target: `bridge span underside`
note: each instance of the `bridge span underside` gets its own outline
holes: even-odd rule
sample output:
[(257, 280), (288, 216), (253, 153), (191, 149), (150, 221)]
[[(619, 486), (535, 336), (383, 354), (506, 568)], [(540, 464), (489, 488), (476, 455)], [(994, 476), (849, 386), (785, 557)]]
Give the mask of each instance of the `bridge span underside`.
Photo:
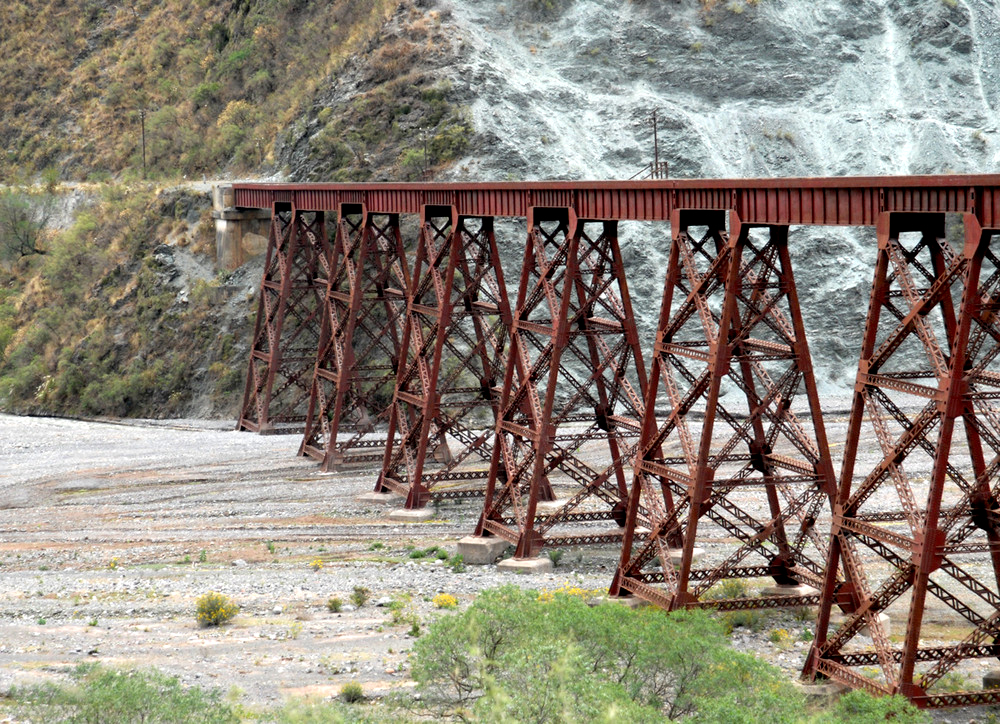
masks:
[[(1000, 655), (1000, 176), (462, 184), (234, 184), (235, 207), (272, 211), (269, 246), (240, 422), (242, 430), (302, 434), (301, 451), (329, 469), (362, 464), (379, 469), (372, 486), (417, 515), (434, 499), (481, 499), (482, 511), (474, 536), (511, 543), (519, 560), (532, 561), (543, 548), (600, 544), (620, 546), (620, 561), (609, 588), (612, 595), (637, 597), (665, 608), (712, 607), (727, 610), (819, 605), (816, 635), (803, 673), (879, 693), (901, 693), (924, 708), (1000, 702), (1000, 688), (954, 692), (947, 676), (966, 660)], [(788, 248), (791, 226), (874, 226), (878, 247), (855, 383), (839, 472), (834, 469)], [(663, 246), (669, 254), (655, 339), (640, 339), (618, 237), (624, 221), (663, 222)], [(497, 221), (525, 220), (513, 243), (524, 254), (517, 277), (502, 269)], [(945, 234), (946, 214), (964, 229), (959, 239)], [(886, 629), (886, 611), (897, 621), (895, 637)], [(744, 585), (764, 578), (769, 588)]]

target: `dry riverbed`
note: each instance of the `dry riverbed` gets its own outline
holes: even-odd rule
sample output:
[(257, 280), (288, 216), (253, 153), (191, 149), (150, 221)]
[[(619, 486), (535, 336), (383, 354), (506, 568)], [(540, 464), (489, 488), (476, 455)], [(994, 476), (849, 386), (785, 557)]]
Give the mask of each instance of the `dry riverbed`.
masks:
[[(423, 627), (442, 614), (430, 600), (438, 593), (452, 593), (464, 607), (482, 590), (511, 582), (531, 589), (554, 590), (566, 585), (597, 590), (608, 586), (618, 553), (609, 546), (567, 551), (552, 574), (506, 575), (492, 566), (455, 571), (437, 558), (410, 559), (408, 547), (440, 546), (453, 553), (456, 540), (472, 531), (478, 511), (476, 501), (444, 505), (429, 523), (389, 523), (385, 508), (356, 500), (373, 486), (375, 471), (323, 474), (313, 462), (296, 456), (298, 436), (260, 436), (232, 431), (228, 423), (197, 421), (94, 422), (0, 416), (0, 694), (14, 685), (58, 679), (79, 662), (94, 661), (113, 667), (154, 667), (187, 683), (234, 691), (248, 707), (270, 707), (292, 696), (335, 696), (346, 681), (359, 681), (371, 697), (411, 686), (408, 660), (414, 620)], [(812, 617), (788, 611), (769, 612), (759, 631), (736, 629), (733, 646), (762, 656), (796, 677), (807, 649)], [(195, 599), (210, 590), (228, 595), (242, 607), (232, 624), (204, 629), (195, 623)], [(351, 592), (358, 586), (371, 590), (370, 599), (359, 608), (350, 605)], [(969, 721), (977, 711), (940, 715), (945, 721)], [(327, 609), (330, 597), (341, 598), (346, 607), (338, 614)], [(393, 601), (403, 601), (401, 611), (393, 613)], [(978, 662), (969, 677), (981, 676)]]

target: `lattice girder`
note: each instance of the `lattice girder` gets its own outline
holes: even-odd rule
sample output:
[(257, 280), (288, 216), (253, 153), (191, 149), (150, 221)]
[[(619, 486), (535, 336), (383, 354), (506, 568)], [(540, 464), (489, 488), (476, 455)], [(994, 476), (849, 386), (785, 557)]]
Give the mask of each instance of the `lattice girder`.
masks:
[[(938, 689), (939, 682), (966, 659), (1000, 656), (1000, 536), (997, 471), (1000, 466), (1000, 415), (996, 406), (1000, 341), (994, 302), (1000, 295), (1000, 261), (996, 254), (996, 231), (984, 230), (974, 212), (963, 214), (964, 234), (958, 250), (946, 237), (945, 214), (882, 213), (877, 220), (878, 255), (847, 436), (820, 616), (805, 673), (857, 685), (856, 667), (878, 665), (881, 673), (870, 685), (885, 693), (901, 693), (922, 707), (1000, 702), (1000, 689), (955, 694)], [(969, 626), (962, 642), (936, 648), (925, 643), (927, 616), (939, 609), (958, 614)], [(896, 620), (905, 611), (902, 646), (896, 647), (876, 628), (873, 640), (859, 639), (861, 629), (889, 609)], [(848, 615), (835, 631), (830, 631), (834, 603)], [(864, 447), (869, 438), (878, 443), (874, 461)], [(840, 585), (833, 577), (838, 568), (845, 570), (847, 582)], [(908, 234), (920, 234), (915, 244)]]
[(376, 423), (386, 422), (400, 357), (401, 323), (409, 280), (407, 259), (396, 214), (374, 214), (358, 204), (342, 204), (323, 304), (323, 322), (318, 349), (314, 357), (314, 371), (305, 431), (300, 453), (321, 460), (323, 471), (341, 464), (378, 461), (382, 458), (384, 439), (374, 434)]
[(331, 248), (327, 238), (324, 213), (299, 210), (287, 203), (274, 203), (268, 247), (238, 429), (266, 433), (301, 433), (306, 418), (316, 349), (321, 330), (323, 279), (330, 263)]
[[(787, 227), (745, 225), (730, 211), (730, 233), (725, 232), (725, 212), (678, 212), (671, 218), (673, 237), (635, 467), (621, 560), (611, 587), (612, 596), (631, 593), (669, 609), (707, 605), (703, 598), (720, 580), (769, 576), (780, 584), (821, 583), (825, 557), (805, 550), (808, 542), (821, 551), (825, 543), (815, 524), (833, 500), (835, 482), (787, 246)], [(735, 542), (723, 556), (696, 568), (694, 558), (704, 526), (714, 525)], [(801, 605), (801, 596), (761, 596), (721, 602), (722, 607), (745, 608)], [(795, 396), (804, 392), (808, 407), (808, 425), (790, 410)], [(655, 402), (662, 390), (668, 412), (658, 421)], [(638, 540), (638, 528), (650, 530), (644, 543)], [(695, 235), (693, 227), (705, 227), (704, 235)]]
[(406, 508), (421, 508), (434, 497), (471, 497), (483, 494), (488, 475), (499, 396), (499, 384), (506, 353), (507, 332), (511, 323), (511, 314), (491, 217), (459, 217), (453, 207), (427, 206), (425, 210), (411, 280), (402, 339), (402, 361), (396, 381), (382, 470), (375, 491), (406, 494)]
[[(617, 235), (617, 223), (579, 220), (570, 210), (533, 208), (528, 218), (528, 234), (515, 309), (483, 512), (475, 535), (498, 535), (516, 544), (516, 558), (532, 557), (543, 546), (595, 544), (620, 541), (620, 531), (578, 533), (581, 524), (610, 520), (622, 526), (627, 495), (625, 467), (630, 465), (638, 435), (646, 377)], [(556, 500), (557, 489), (567, 489), (569, 498)]]

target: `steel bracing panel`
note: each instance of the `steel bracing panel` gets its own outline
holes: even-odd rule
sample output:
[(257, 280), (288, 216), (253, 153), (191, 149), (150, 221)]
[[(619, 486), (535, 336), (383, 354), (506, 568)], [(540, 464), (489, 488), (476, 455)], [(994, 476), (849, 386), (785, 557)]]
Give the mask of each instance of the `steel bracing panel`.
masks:
[(328, 271), (331, 249), (327, 238), (324, 212), (301, 210), (283, 202), (274, 202), (268, 247), (238, 429), (267, 433), (301, 433), (306, 416), (312, 374), (320, 331), (323, 285), (317, 282)]
[(494, 428), (506, 358), (505, 353), (511, 313), (491, 217), (461, 217), (451, 206), (427, 206), (424, 210), (407, 301), (402, 340), (402, 360), (396, 380), (382, 470), (374, 490), (406, 495), (406, 508), (421, 508), (432, 498), (458, 498), (482, 496), (492, 454)]
[[(1000, 409), (996, 392), (1000, 385), (1000, 329), (995, 314), (1000, 305), (1000, 268), (996, 232), (983, 228), (976, 214), (964, 214), (964, 239), (948, 241), (944, 214), (885, 213), (877, 219), (878, 253), (833, 521), (833, 533), (816, 637), (806, 665), (806, 675), (820, 675), (880, 693), (901, 693), (923, 707), (1000, 702), (1000, 689), (955, 694), (942, 687), (943, 679), (965, 659), (1000, 656), (1000, 532), (999, 527)], [(928, 611), (947, 614), (965, 632), (960, 643), (947, 647), (929, 647)], [(903, 640), (900, 647), (890, 642), (878, 616), (888, 610)], [(831, 609), (836, 604), (847, 618), (831, 632)], [(836, 571), (843, 570), (846, 581), (837, 582)]]
[[(535, 556), (540, 547), (620, 541), (627, 496), (626, 472), (637, 441), (646, 377), (614, 222), (586, 222), (565, 208), (532, 208), (528, 217), (529, 231), (524, 254), (490, 470), (483, 511), (475, 534), (500, 536), (516, 544), (516, 558)], [(603, 532), (592, 527), (605, 521)], [(587, 512), (586, 521), (574, 516)]]
[[(822, 583), (827, 535), (816, 526), (822, 514), (828, 519), (835, 483), (788, 252), (786, 226), (753, 227), (732, 214), (728, 233), (722, 212), (677, 211), (672, 222), (673, 239), (645, 404), (646, 411), (635, 466), (621, 561), (610, 591), (615, 595), (633, 594), (670, 609), (702, 605), (711, 596), (711, 604), (726, 609), (802, 605), (802, 594), (721, 600), (713, 586), (729, 579), (768, 576), (781, 586)], [(718, 538), (720, 534), (732, 543), (724, 553), (716, 543), (713, 560), (696, 567), (695, 552), (705, 535)], [(807, 423), (790, 409), (796, 395), (804, 393), (808, 403)], [(663, 390), (665, 414), (657, 419), (655, 402)], [(645, 540), (637, 543), (636, 530), (649, 530)], [(725, 382), (733, 391), (723, 396)]]
[(344, 204), (341, 208), (321, 313), (322, 323), (318, 347), (313, 355), (314, 367), (301, 454), (320, 460), (324, 471), (343, 463), (375, 462), (382, 459), (384, 440), (376, 431), (376, 424), (387, 421), (400, 356), (401, 324), (409, 281), (406, 254), (396, 214), (376, 214), (357, 204)]

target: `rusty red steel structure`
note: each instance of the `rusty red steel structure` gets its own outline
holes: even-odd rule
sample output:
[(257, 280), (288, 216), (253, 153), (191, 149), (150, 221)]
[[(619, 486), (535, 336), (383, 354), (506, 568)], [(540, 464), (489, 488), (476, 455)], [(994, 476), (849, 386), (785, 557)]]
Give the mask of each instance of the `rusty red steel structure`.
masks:
[[(572, 209), (532, 207), (527, 218), (528, 231), (486, 494), (476, 536), (498, 536), (515, 545), (516, 558), (530, 558), (546, 547), (620, 542), (628, 497), (627, 470), (638, 438), (646, 376), (614, 220), (591, 222), (577, 218)], [(589, 442), (599, 443), (608, 450), (597, 461), (590, 459)], [(615, 531), (593, 529), (595, 521), (616, 521)], [(569, 496), (557, 500), (557, 490)]]
[[(898, 692), (929, 707), (1000, 702), (1000, 689), (945, 693), (938, 684), (960, 661), (1000, 656), (1000, 534), (997, 530), (1000, 415), (993, 403), (1000, 395), (1000, 331), (997, 327), (1000, 263), (991, 245), (1000, 231), (1000, 176), (927, 176), (923, 177), (464, 184), (236, 184), (237, 207), (333, 211), (354, 203), (371, 215), (422, 215), (428, 207), (447, 207), (450, 219), (511, 217), (529, 219), (528, 247), (511, 334), (488, 488), (495, 498), (513, 473), (541, 469), (521, 478), (522, 512), (498, 516), (505, 530), (480, 530), (516, 537), (522, 557), (547, 541), (536, 525), (551, 513), (537, 510), (552, 490), (545, 476), (563, 460), (549, 454), (559, 441), (546, 378), (580, 371), (560, 369), (572, 321), (607, 319), (591, 312), (598, 294), (615, 286), (614, 263), (591, 278), (604, 280), (578, 292), (579, 306), (569, 305), (557, 284), (588, 264), (569, 250), (574, 243), (608, 255), (620, 221), (671, 221), (671, 253), (650, 376), (641, 399), (629, 417), (601, 423), (610, 429), (627, 428), (638, 436), (620, 562), (611, 591), (636, 595), (668, 608), (706, 605), (702, 595), (725, 578), (758, 575), (783, 583), (821, 584), (820, 618), (804, 674), (882, 693)], [(878, 258), (839, 482), (834, 481), (788, 253), (789, 226), (877, 227)], [(953, 612), (969, 629), (962, 641), (946, 646), (926, 645), (926, 612), (932, 607)], [(711, 525), (737, 541), (721, 560), (695, 567), (695, 544)], [(906, 611), (902, 646), (892, 646), (878, 616)], [(802, 603), (793, 596), (724, 601), (731, 608)], [(290, 315), (291, 292), (262, 307), (270, 319)], [(614, 366), (575, 354), (590, 381)], [(259, 418), (269, 419), (266, 375), (253, 400)], [(964, 223), (964, 241), (956, 249), (943, 231), (958, 218)], [(427, 415), (428, 404), (415, 399), (400, 419)], [(592, 492), (615, 476), (600, 473), (579, 490)], [(832, 516), (832, 534), (818, 537), (816, 520)], [(539, 309), (559, 310), (546, 326), (532, 305), (545, 298)], [(719, 384), (727, 375), (735, 392), (723, 395)], [(861, 666), (879, 669), (874, 680), (857, 672)], [(844, 622), (831, 629), (834, 607), (841, 610)], [(878, 445), (874, 462), (860, 440)], [(553, 395), (578, 393), (572, 383)], [(622, 453), (610, 468), (626, 469)], [(279, 224), (271, 245), (285, 238)], [(630, 348), (629, 333), (614, 333)]]
[[(389, 418), (382, 468), (374, 492), (392, 492), (406, 496), (406, 509), (422, 508), (431, 500), (483, 496), (492, 452), (492, 434), (498, 406), (511, 311), (499, 257), (493, 218), (459, 216), (453, 206), (424, 206), (404, 321), (400, 360)], [(447, 440), (456, 448), (453, 455)]]
[(272, 212), (269, 241), (238, 428), (261, 433), (301, 433), (305, 422), (316, 355), (323, 290), (322, 277), (329, 269), (331, 252), (325, 228), (325, 213), (321, 210), (301, 210), (278, 194), (267, 206)]
[[(1000, 306), (1000, 260), (995, 242), (1000, 230), (985, 228), (974, 203), (962, 213), (962, 238), (948, 240), (944, 213), (882, 213), (877, 220), (878, 253), (852, 405), (823, 596), (843, 609), (847, 619), (831, 633), (829, 605), (822, 609), (807, 670), (880, 694), (901, 693), (922, 707), (937, 707), (1000, 702), (1000, 690), (957, 692), (938, 685), (965, 659), (1000, 657), (1000, 527), (997, 474), (1000, 469), (1000, 330), (996, 313)], [(927, 619), (931, 611), (948, 611), (964, 634), (959, 642), (941, 646), (925, 645)], [(901, 647), (890, 642), (879, 615), (891, 607), (906, 617)], [(874, 458), (862, 455), (862, 439), (878, 441)], [(841, 583), (831, 574), (839, 569), (847, 574)], [(859, 642), (862, 626), (871, 634)]]
[[(730, 213), (728, 233), (724, 212), (677, 210), (672, 221), (673, 238), (645, 408), (651, 411), (643, 421), (620, 566), (611, 588), (612, 595), (632, 593), (668, 609), (698, 606), (731, 609), (816, 605), (825, 567), (826, 538), (816, 529), (820, 512), (830, 510), (835, 492), (835, 480), (788, 252), (788, 227), (783, 225), (754, 226), (741, 223), (735, 212)], [(704, 596), (723, 580), (769, 577), (786, 589), (755, 597)], [(711, 524), (735, 543), (711, 565), (694, 566), (699, 528)], [(801, 386), (805, 388), (812, 436), (790, 407)], [(658, 422), (654, 409), (659, 386), (666, 392), (668, 412)], [(634, 539), (641, 504), (649, 511), (640, 520), (649, 532), (639, 546)], [(726, 380), (735, 388), (730, 400), (720, 393)], [(808, 592), (800, 590), (806, 583), (816, 587)]]
[(344, 203), (339, 210), (339, 219), (321, 310), (321, 321), (303, 438), (299, 453), (320, 460), (323, 471), (337, 465), (373, 462), (381, 459), (384, 442), (372, 434), (379, 421), (385, 421), (389, 411), (401, 350), (400, 326), (409, 282), (406, 254), (399, 226), (399, 214), (377, 214), (370, 212), (362, 205)]

